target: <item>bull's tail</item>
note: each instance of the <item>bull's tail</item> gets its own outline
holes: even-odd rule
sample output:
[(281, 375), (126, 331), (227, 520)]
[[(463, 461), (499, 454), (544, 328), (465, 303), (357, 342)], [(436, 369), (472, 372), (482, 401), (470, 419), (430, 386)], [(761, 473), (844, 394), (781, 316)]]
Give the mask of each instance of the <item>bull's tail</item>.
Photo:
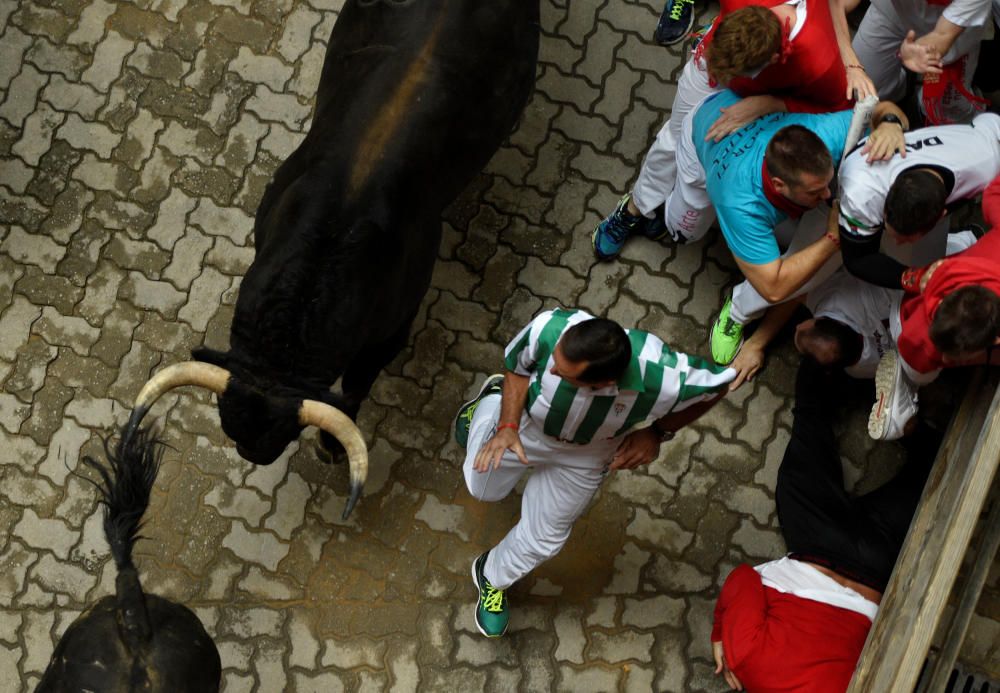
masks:
[(133, 435), (123, 436), (113, 450), (105, 440), (105, 447), (109, 468), (89, 457), (82, 459), (86, 465), (96, 470), (100, 477), (100, 483), (96, 483), (101, 495), (101, 502), (105, 507), (104, 528), (112, 556), (119, 571), (116, 581), (116, 595), (123, 640), (132, 647), (148, 640), (151, 631), (145, 601), (137, 571), (132, 560), (132, 551), (142, 525), (142, 517), (148, 507), (152, 488), (158, 473), (162, 452), (161, 443), (146, 429), (138, 429)]

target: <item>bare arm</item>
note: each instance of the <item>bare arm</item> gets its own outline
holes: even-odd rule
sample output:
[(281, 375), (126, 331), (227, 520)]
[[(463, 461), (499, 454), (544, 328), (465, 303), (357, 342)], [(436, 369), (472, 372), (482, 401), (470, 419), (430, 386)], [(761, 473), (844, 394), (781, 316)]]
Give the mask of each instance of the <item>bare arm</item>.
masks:
[(498, 468), (503, 454), (508, 450), (513, 451), (523, 464), (529, 464), (519, 437), (518, 426), (524, 409), (524, 405), (530, 380), (526, 377), (506, 370), (504, 377), (501, 410), (497, 432), (478, 452), (473, 467), (480, 472)]
[(803, 286), (819, 269), (827, 260), (839, 251), (838, 223), (839, 219), (839, 204), (835, 199), (828, 216), (826, 233), (815, 242), (795, 253), (764, 264), (756, 265), (748, 263), (736, 257), (736, 263), (747, 279), (763, 298), (770, 303), (778, 303), (785, 300)]
[(847, 86), (846, 98), (860, 100), (869, 95), (876, 95), (876, 90), (853, 48), (846, 14), (857, 6), (857, 0), (829, 0), (831, 16), (842, 61), (845, 67)]
[[(631, 469), (652, 462), (658, 455), (661, 442), (660, 436), (652, 426), (627, 434), (615, 454), (609, 467), (610, 470)], [(680, 411), (668, 413), (654, 422), (663, 431), (675, 431), (694, 421), (714, 406), (726, 393), (722, 392), (713, 398), (696, 403)]]
[(804, 297), (797, 297), (783, 303), (770, 307), (754, 333), (744, 343), (730, 367), (737, 371), (737, 377), (730, 383), (729, 390), (733, 391), (740, 387), (745, 381), (751, 381), (755, 374), (763, 367), (765, 352), (767, 347), (777, 334), (781, 330), (804, 299)]
[(762, 265), (753, 265), (736, 258), (736, 263), (747, 279), (768, 303), (778, 303), (786, 299), (797, 291), (821, 268), (823, 264), (839, 250), (837, 243), (825, 236), (798, 252)]
[(927, 47), (935, 51), (939, 56), (944, 57), (950, 49), (954, 42), (962, 33), (965, 29), (965, 27), (955, 24), (947, 19), (942, 15), (938, 20), (933, 30), (917, 39), (916, 43)]

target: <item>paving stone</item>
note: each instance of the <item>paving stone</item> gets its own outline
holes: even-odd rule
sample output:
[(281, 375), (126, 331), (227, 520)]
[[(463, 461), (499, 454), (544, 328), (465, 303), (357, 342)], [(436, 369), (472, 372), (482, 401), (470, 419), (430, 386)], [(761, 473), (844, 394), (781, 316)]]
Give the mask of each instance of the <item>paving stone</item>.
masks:
[(381, 663), (386, 651), (385, 643), (381, 643), (365, 638), (359, 638), (349, 641), (325, 640), (321, 665), (325, 667), (333, 666), (339, 669), (349, 669), (361, 666), (365, 666), (373, 668), (381, 668)]
[(293, 130), (300, 130), (311, 113), (311, 109), (307, 106), (301, 104), (296, 96), (276, 93), (264, 85), (258, 85), (254, 93), (246, 103), (246, 107), (264, 121), (280, 123)]
[(0, 45), (0, 88), (7, 89), (10, 85), (11, 81), (18, 73), (22, 65), (22, 59), (25, 52), (32, 43), (32, 38), (15, 27), (9, 27), (3, 34), (3, 41)]
[[(15, 613), (7, 610), (13, 603), (15, 596), (24, 590), (24, 582), (27, 571), (38, 561), (38, 554), (30, 550), (22, 544), (16, 540), (8, 543), (6, 550), (0, 556), (0, 565), (3, 569), (0, 573), (0, 604), (6, 608), (0, 612), (6, 620), (8, 614)], [(19, 621), (24, 617), (18, 617)]]
[(51, 640), (50, 631), (55, 620), (55, 613), (37, 613), (27, 612), (25, 616), (23, 635), (25, 642), (25, 656), (21, 663), (22, 671), (27, 672), (43, 672), (53, 649)]
[(249, 532), (240, 521), (233, 521), (231, 530), (222, 543), (224, 547), (229, 549), (241, 559), (258, 564), (273, 572), (281, 560), (288, 553), (288, 545), (281, 543), (271, 532)]
[(81, 14), (76, 28), (66, 39), (70, 44), (92, 46), (98, 42), (104, 34), (106, 20), (115, 12), (116, 6), (103, 0), (97, 0), (86, 6)]
[(178, 312), (178, 318), (188, 323), (197, 331), (204, 331), (215, 309), (220, 303), (223, 293), (229, 288), (230, 282), (229, 278), (210, 267), (206, 267), (192, 283), (187, 302)]
[(567, 693), (587, 690), (592, 691), (607, 691), (618, 690), (618, 684), (620, 676), (618, 669), (608, 669), (596, 667), (589, 667), (581, 671), (564, 665), (559, 667), (560, 677), (560, 682), (554, 690)]
[(650, 662), (649, 652), (654, 642), (654, 636), (650, 633), (636, 633), (632, 631), (622, 631), (614, 634), (607, 634), (600, 632), (593, 632), (590, 637), (591, 642), (587, 649), (588, 660), (593, 658), (613, 663), (636, 659), (640, 661)]
[(96, 577), (76, 566), (69, 563), (58, 562), (52, 555), (45, 553), (31, 570), (31, 574), (48, 593), (54, 592), (66, 594), (77, 603), (83, 602), (88, 591), (96, 582)]
[(23, 228), (14, 225), (0, 244), (0, 250), (16, 261), (34, 265), (49, 273), (54, 273), (57, 262), (65, 255), (65, 248), (47, 238), (26, 232)]
[(135, 44), (131, 41), (114, 32), (108, 32), (96, 47), (92, 64), (82, 75), (82, 79), (102, 93), (106, 92), (110, 86), (120, 74), (126, 55), (134, 50)]
[(325, 672), (315, 676), (311, 676), (296, 672), (294, 675), (295, 689), (297, 693), (340, 693), (345, 690), (343, 682), (339, 676), (333, 672)]
[[(6, 94), (6, 98), (0, 106), (0, 116), (16, 126), (21, 126), (25, 120), (35, 109), (38, 94), (48, 81), (48, 76), (40, 72), (31, 65), (25, 64), (20, 72), (11, 82)], [(30, 136), (27, 131), (24, 136)]]
[(297, 610), (292, 613), (288, 626), (291, 643), (288, 662), (291, 667), (300, 667), (310, 670), (316, 669), (317, 657), (321, 649), (321, 645), (314, 635), (302, 611)]
[[(91, 434), (89, 430), (82, 428), (71, 419), (67, 419), (53, 437), (46, 457), (37, 469), (38, 473), (43, 474), (53, 481), (58, 487), (65, 483), (66, 477), (76, 465), (82, 445), (89, 439)], [(58, 536), (57, 532), (52, 536)]]
[(638, 590), (639, 574), (640, 570), (649, 558), (649, 554), (632, 543), (627, 543), (615, 558), (615, 573), (611, 583), (605, 590), (607, 594), (628, 594), (633, 593)]
[(587, 642), (581, 619), (582, 615), (581, 610), (572, 608), (559, 611), (554, 620), (554, 629), (559, 643), (554, 654), (555, 659), (559, 661), (567, 661), (577, 664), (584, 664), (584, 652)]

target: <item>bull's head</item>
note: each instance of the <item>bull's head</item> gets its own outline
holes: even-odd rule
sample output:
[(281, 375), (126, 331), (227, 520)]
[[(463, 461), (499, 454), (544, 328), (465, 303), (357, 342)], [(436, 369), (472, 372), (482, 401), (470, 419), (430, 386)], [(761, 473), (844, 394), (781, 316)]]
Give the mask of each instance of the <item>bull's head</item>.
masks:
[(367, 450), (359, 429), (349, 417), (327, 402), (267, 391), (246, 383), (226, 368), (209, 363), (184, 362), (165, 368), (145, 384), (137, 398), (125, 432), (126, 437), (130, 436), (159, 397), (174, 388), (189, 385), (205, 387), (218, 395), (224, 431), (237, 443), (237, 450), (242, 457), (257, 464), (268, 464), (278, 457), (288, 444), (297, 438), (305, 426), (314, 425), (334, 437), (346, 450), (350, 467), (350, 496), (343, 514), (345, 520), (360, 496), (367, 473)]

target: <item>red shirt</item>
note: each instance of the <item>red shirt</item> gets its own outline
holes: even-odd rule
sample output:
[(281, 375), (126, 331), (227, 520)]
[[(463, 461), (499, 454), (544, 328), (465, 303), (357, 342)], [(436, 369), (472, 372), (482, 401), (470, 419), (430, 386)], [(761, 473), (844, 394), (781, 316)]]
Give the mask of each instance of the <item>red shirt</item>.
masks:
[(947, 295), (964, 286), (981, 285), (1000, 296), (1000, 176), (984, 190), (982, 204), (984, 219), (991, 230), (970, 248), (947, 258), (935, 269), (923, 291), (919, 293), (919, 281), (908, 289), (914, 293), (905, 296), (900, 308), (902, 328), (897, 344), (899, 353), (909, 366), (921, 373), (930, 373), (945, 366), (941, 355), (931, 340), (929, 334), (930, 326), (938, 306)]
[[(837, 43), (828, 0), (806, 0), (806, 21), (793, 41), (788, 42), (787, 37), (790, 27), (783, 27), (783, 56), (777, 63), (770, 65), (754, 78), (737, 77), (727, 86), (742, 97), (768, 94), (781, 98), (790, 112), (822, 113), (850, 109), (852, 104), (845, 96), (847, 85), (845, 70)], [(700, 57), (709, 44), (720, 19), (730, 13), (748, 6), (761, 6), (769, 9), (783, 4), (786, 0), (721, 0), (721, 11), (696, 51)]]
[(843, 693), (848, 687), (872, 622), (860, 613), (787, 594), (763, 585), (757, 571), (744, 563), (732, 571), (724, 584), (715, 608), (715, 619), (711, 638), (713, 642), (722, 641), (726, 663), (748, 691), (755, 693), (801, 692), (818, 693)]

